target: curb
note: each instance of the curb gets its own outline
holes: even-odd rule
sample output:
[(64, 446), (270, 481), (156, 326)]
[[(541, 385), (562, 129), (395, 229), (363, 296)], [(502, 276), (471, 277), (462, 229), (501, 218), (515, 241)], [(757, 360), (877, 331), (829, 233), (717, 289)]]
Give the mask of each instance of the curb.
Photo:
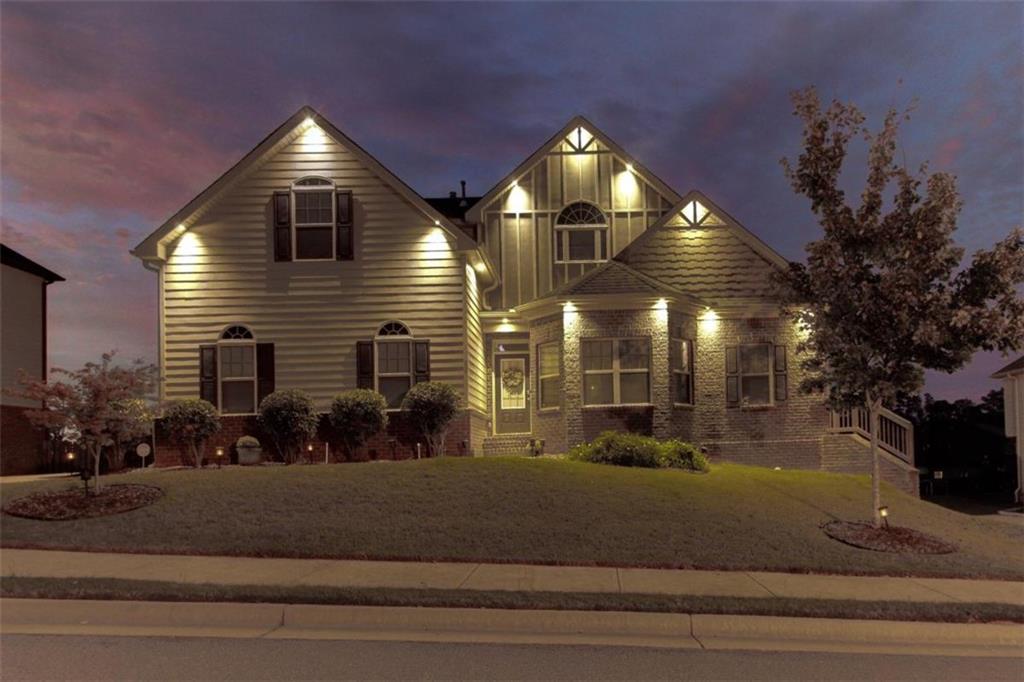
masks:
[(779, 617), (610, 612), (255, 604), (20, 599), (0, 599), (0, 630), (5, 634), (47, 634), (345, 640), (600, 645), (631, 646), (680, 649), (790, 651), (913, 654), (956, 656), (1020, 657), (1024, 647), (1024, 626), (1013, 624), (959, 624)]

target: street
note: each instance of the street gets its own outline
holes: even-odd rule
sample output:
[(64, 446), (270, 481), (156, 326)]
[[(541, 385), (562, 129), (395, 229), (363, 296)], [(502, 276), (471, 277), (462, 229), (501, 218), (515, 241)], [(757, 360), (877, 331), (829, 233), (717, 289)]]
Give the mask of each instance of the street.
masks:
[(687, 680), (710, 679), (751, 680), (845, 680), (849, 679), (934, 680), (1021, 680), (1024, 676), (1024, 659), (812, 653), (776, 653), (673, 650), (620, 647), (504, 645), (351, 641), (305, 641), (240, 639), (6, 635), (0, 641), (0, 675), (7, 682), (18, 680), (131, 680), (392, 679), (405, 680), (486, 679)]

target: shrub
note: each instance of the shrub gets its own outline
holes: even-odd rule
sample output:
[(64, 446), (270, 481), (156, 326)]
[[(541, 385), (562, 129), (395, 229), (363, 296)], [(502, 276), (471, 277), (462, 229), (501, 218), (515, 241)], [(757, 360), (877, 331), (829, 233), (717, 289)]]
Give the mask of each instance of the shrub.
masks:
[(245, 435), (240, 437), (235, 444), (236, 448), (256, 448), (260, 447), (259, 440), (252, 436)]
[(355, 389), (341, 393), (333, 399), (328, 417), (331, 425), (340, 442), (347, 458), (351, 459), (358, 448), (365, 444), (368, 439), (386, 428), (388, 422), (387, 409), (387, 402), (383, 395), (375, 391), (366, 389)]
[(304, 444), (315, 436), (319, 422), (312, 398), (305, 392), (298, 390), (283, 390), (272, 393), (262, 400), (258, 409), (257, 420), (260, 426), (273, 442), (280, 458), (287, 463), (294, 463), (298, 458)]
[(207, 401), (199, 399), (188, 399), (172, 404), (166, 411), (163, 418), (163, 424), (173, 441), (187, 446), (192, 462), (183, 461), (184, 464), (191, 464), (197, 468), (202, 466), (204, 452), (207, 439), (220, 430), (220, 421), (216, 408)]
[(659, 465), (668, 468), (676, 468), (694, 471), (707, 472), (710, 467), (706, 456), (696, 447), (692, 444), (674, 439), (660, 443)]
[(651, 437), (636, 434), (605, 431), (591, 442), (575, 446), (570, 450), (569, 458), (574, 460), (619, 466), (655, 468), (659, 466), (659, 445), (657, 440)]
[(654, 438), (635, 434), (606, 431), (591, 442), (574, 446), (570, 451), (568, 457), (572, 460), (619, 466), (653, 468), (676, 468), (697, 471), (707, 471), (709, 467), (705, 456), (691, 444), (676, 440), (661, 442)]
[(460, 398), (454, 386), (441, 382), (422, 382), (413, 386), (406, 395), (401, 408), (408, 413), (410, 419), (422, 432), (427, 442), (430, 455), (435, 456), (443, 455), (446, 435), (451, 422), (458, 413), (460, 405)]

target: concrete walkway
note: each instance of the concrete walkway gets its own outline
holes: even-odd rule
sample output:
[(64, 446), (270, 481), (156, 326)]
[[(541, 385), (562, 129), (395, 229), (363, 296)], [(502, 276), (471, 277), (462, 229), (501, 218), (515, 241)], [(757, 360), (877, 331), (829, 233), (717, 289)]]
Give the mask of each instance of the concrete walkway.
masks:
[(309, 559), (276, 559), (229, 557), (100, 553), (5, 549), (0, 552), (0, 573), (3, 577), (114, 578), (198, 584), (300, 586), (368, 588), (610, 593), (734, 597), (926, 602), (986, 602), (1024, 606), (1024, 582), (983, 580), (815, 575), (767, 572), (679, 570), (468, 563), (442, 563)]

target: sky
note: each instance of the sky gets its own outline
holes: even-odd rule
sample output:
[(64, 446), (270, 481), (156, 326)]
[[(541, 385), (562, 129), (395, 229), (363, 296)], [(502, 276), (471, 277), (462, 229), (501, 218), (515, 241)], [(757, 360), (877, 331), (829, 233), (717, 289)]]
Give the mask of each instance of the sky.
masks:
[[(824, 98), (856, 103), (877, 127), (887, 108), (917, 104), (900, 137), (900, 153), (912, 167), (924, 161), (958, 176), (964, 207), (956, 237), (969, 253), (989, 247), (1022, 221), (1024, 208), (1024, 3), (823, 3), (437, 4), (3, 3), (0, 9), (0, 235), (4, 242), (68, 278), (50, 288), (50, 364), (74, 368), (114, 347), (123, 356), (156, 359), (156, 277), (127, 252), (303, 105), (310, 104), (424, 196), (444, 196), (465, 178), (470, 194), (482, 194), (578, 113), (585, 116), (680, 193), (699, 188), (787, 258), (802, 259), (804, 245), (820, 234), (805, 199), (795, 196), (783, 177), (778, 159), (799, 154), (800, 128), (789, 101), (790, 92), (813, 84)], [(928, 375), (926, 390), (942, 398), (976, 397), (996, 386), (988, 376), (1009, 360), (984, 352), (956, 375)], [(847, 179), (855, 193), (864, 154), (856, 152)]]

